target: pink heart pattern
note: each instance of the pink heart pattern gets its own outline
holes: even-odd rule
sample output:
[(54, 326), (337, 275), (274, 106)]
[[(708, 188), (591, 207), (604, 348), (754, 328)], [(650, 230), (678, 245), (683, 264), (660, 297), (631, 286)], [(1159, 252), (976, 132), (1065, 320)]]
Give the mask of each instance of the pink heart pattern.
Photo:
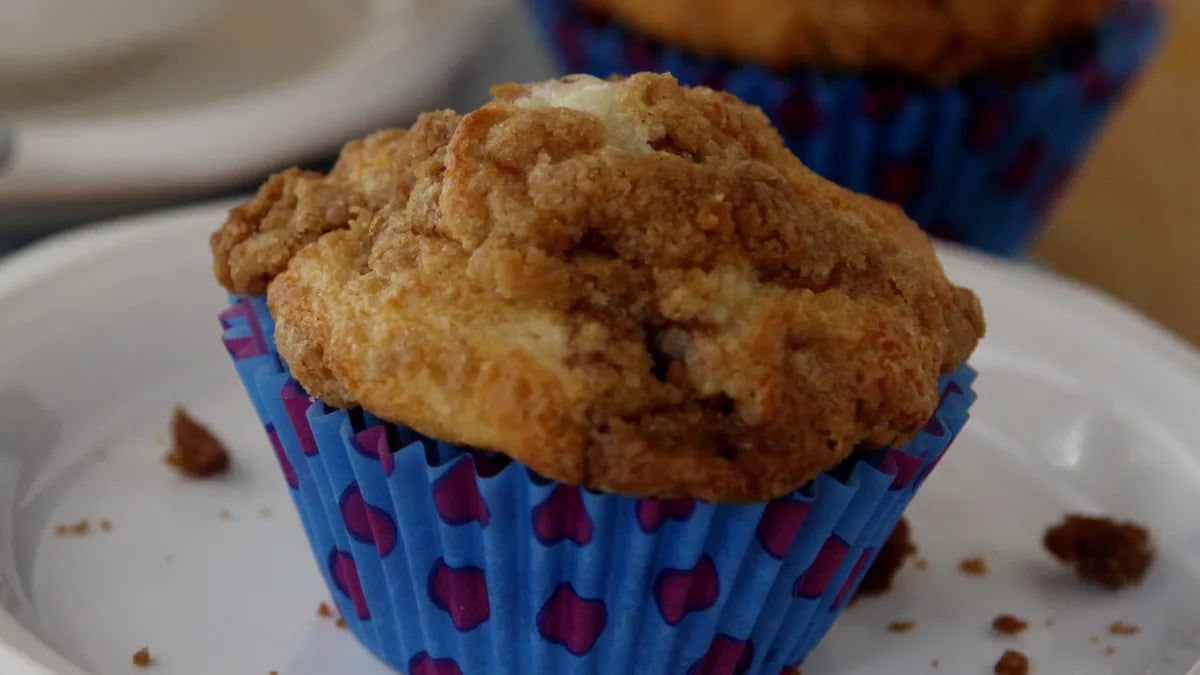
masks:
[(351, 445), (355, 452), (362, 456), (379, 461), (383, 469), (385, 476), (391, 476), (394, 470), (395, 464), (393, 453), (387, 438), (386, 427), (377, 425), (357, 433), (351, 439)]
[(287, 483), (291, 489), (295, 490), (299, 488), (299, 480), (294, 468), (287, 456), (280, 440), (277, 432), (273, 424), (267, 423), (265, 429), (270, 443), (283, 472)]
[(757, 539), (767, 553), (777, 559), (783, 559), (789, 551), (809, 513), (809, 504), (782, 497), (771, 502), (765, 508), (756, 530)]
[(436, 607), (449, 615), (455, 628), (461, 632), (468, 632), (478, 627), (490, 618), (490, 604), (484, 571), (478, 567), (470, 566), (457, 568), (449, 566), (443, 558), (437, 558), (429, 574), (427, 583), (429, 596)]
[(357, 619), (366, 620), (372, 618), (369, 609), (354, 560), (350, 554), (334, 548), (329, 554), (327, 563), (330, 576), (336, 589), (352, 601)]
[(435, 659), (423, 650), (409, 660), (407, 674), (412, 675), (463, 675), (462, 671), (453, 659), (447, 658)]
[(607, 625), (607, 610), (603, 599), (583, 599), (568, 582), (559, 585), (542, 607), (537, 616), (537, 628), (542, 637), (551, 643), (562, 645), (574, 656), (583, 656), (591, 650)]
[(831, 606), (829, 610), (834, 611), (844, 607), (845, 602), (849, 600), (851, 591), (855, 586), (860, 578), (866, 570), (868, 562), (873, 554), (875, 549), (863, 549), (849, 575), (843, 583), (842, 587)]
[(754, 659), (754, 650), (753, 643), (748, 640), (739, 640), (727, 635), (719, 635), (710, 646), (702, 659), (697, 662), (687, 671), (687, 675), (743, 675), (749, 671)]
[(666, 568), (657, 575), (654, 586), (654, 593), (657, 605), (662, 616), (668, 625), (677, 626), (687, 614), (706, 610), (715, 605), (720, 593), (720, 582), (716, 567), (711, 557), (704, 553), (693, 568), (685, 570)]
[(883, 473), (894, 476), (891, 489), (898, 490), (906, 488), (918, 474), (924, 465), (921, 459), (898, 449), (894, 447), (887, 447), (878, 469)]
[(813, 563), (805, 572), (798, 577), (793, 587), (793, 592), (795, 596), (806, 598), (816, 598), (821, 596), (832, 583), (841, 564), (849, 552), (850, 546), (835, 534), (828, 537)]
[(281, 397), (288, 417), (295, 432), (302, 451), (305, 456), (311, 457), (318, 454), (318, 448), (307, 420), (307, 411), (312, 402), (307, 393), (303, 391), (295, 381), (289, 379), (283, 387)]
[(472, 522), (477, 522), (486, 527), (490, 521), (490, 511), (479, 489), (473, 462), (468, 458), (463, 458), (456, 461), (451, 468), (435, 481), (432, 488), (435, 508), (442, 521), (450, 525), (461, 525)]
[(637, 518), (640, 528), (647, 533), (654, 533), (668, 521), (685, 522), (691, 518), (696, 508), (696, 500), (689, 498), (673, 498), (671, 499), (642, 499), (637, 502)]
[(590, 543), (593, 533), (593, 524), (584, 504), (579, 487), (561, 484), (556, 486), (547, 499), (533, 509), (532, 519), (534, 533), (538, 541), (547, 546), (551, 546), (565, 540), (569, 540), (580, 547)]
[(397, 540), (397, 530), (394, 522), (387, 512), (366, 502), (357, 483), (352, 483), (343, 493), (339, 501), (339, 508), (349, 534), (358, 541), (375, 545), (381, 558), (388, 556), (394, 548)]

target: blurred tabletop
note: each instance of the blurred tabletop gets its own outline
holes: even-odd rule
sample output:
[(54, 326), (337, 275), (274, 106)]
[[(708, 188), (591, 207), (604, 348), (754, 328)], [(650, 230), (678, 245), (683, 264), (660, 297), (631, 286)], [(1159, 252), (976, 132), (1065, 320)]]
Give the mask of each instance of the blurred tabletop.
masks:
[(1168, 35), (1159, 57), (1130, 95), (1072, 185), (1035, 250), (1035, 255), (1053, 268), (1098, 287), (1136, 307), (1195, 344), (1200, 344), (1200, 0), (1165, 0), (1169, 11)]

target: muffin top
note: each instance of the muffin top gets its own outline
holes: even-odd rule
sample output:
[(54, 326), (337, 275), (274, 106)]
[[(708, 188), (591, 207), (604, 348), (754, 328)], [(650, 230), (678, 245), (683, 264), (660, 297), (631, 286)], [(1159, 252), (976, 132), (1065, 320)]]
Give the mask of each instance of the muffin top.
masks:
[(835, 70), (895, 72), (933, 83), (944, 83), (978, 71), (1006, 65), (1032, 55), (1055, 42), (1095, 26), (1114, 5), (1116, 0), (654, 0), (581, 0), (594, 9), (612, 14), (647, 34), (698, 51), (782, 66), (801, 64)]
[(503, 452), (550, 479), (633, 496), (690, 496), (718, 502), (755, 502), (785, 494), (863, 447), (908, 440), (929, 419), (938, 402), (937, 377), (965, 361), (984, 331), (976, 296), (949, 283), (926, 236), (898, 208), (840, 188), (809, 171), (789, 152), (759, 110), (708, 88), (682, 88), (670, 76), (641, 74), (615, 82), (582, 77), (494, 88), (494, 100), (466, 116), (447, 111), (423, 114), (409, 131), (389, 130), (349, 144), (328, 176), (293, 169), (273, 177), (211, 237), (216, 276), (231, 293), (267, 294), (279, 349), (298, 381), (312, 394), (336, 406), (360, 405), (374, 414), (444, 440)]

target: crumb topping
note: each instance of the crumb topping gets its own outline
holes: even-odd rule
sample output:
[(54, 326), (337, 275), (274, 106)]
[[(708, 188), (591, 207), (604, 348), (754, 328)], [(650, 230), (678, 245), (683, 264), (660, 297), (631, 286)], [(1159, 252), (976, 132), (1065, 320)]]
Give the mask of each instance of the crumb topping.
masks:
[(349, 145), (328, 177), (288, 171), (271, 180), (211, 238), (218, 279), (233, 293), (268, 293), (280, 352), (307, 391), (335, 406), (355, 405), (443, 440), (503, 452), (551, 479), (634, 496), (689, 496), (718, 501), (759, 501), (784, 494), (838, 463), (859, 447), (905, 442), (927, 421), (938, 403), (937, 376), (963, 363), (983, 333), (982, 311), (972, 292), (950, 285), (925, 235), (899, 209), (837, 187), (806, 169), (786, 148), (760, 111), (712, 89), (680, 87), (670, 76), (642, 74), (615, 83), (577, 76), (543, 84), (497, 86), (494, 101), (465, 116), (445, 111), (425, 115), (408, 131), (388, 131)]

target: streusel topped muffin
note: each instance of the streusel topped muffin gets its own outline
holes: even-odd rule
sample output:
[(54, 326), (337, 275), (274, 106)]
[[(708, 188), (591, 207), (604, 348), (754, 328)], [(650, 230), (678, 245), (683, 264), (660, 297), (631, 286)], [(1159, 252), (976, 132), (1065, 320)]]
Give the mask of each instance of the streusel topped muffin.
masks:
[(292, 170), (275, 176), (212, 237), (216, 276), (234, 294), (267, 294), (280, 352), (305, 390), (335, 406), (356, 406), (439, 439), (503, 452), (550, 479), (633, 496), (688, 496), (723, 502), (760, 501), (791, 491), (861, 448), (902, 442), (918, 431), (938, 406), (937, 377), (962, 365), (984, 331), (976, 296), (948, 281), (925, 235), (895, 207), (843, 189), (813, 174), (788, 152), (762, 112), (724, 93), (680, 87), (670, 76), (641, 74), (614, 82), (585, 77), (495, 88), (493, 101), (466, 116), (447, 111), (426, 114), (408, 131), (385, 131), (348, 146), (328, 176)]

